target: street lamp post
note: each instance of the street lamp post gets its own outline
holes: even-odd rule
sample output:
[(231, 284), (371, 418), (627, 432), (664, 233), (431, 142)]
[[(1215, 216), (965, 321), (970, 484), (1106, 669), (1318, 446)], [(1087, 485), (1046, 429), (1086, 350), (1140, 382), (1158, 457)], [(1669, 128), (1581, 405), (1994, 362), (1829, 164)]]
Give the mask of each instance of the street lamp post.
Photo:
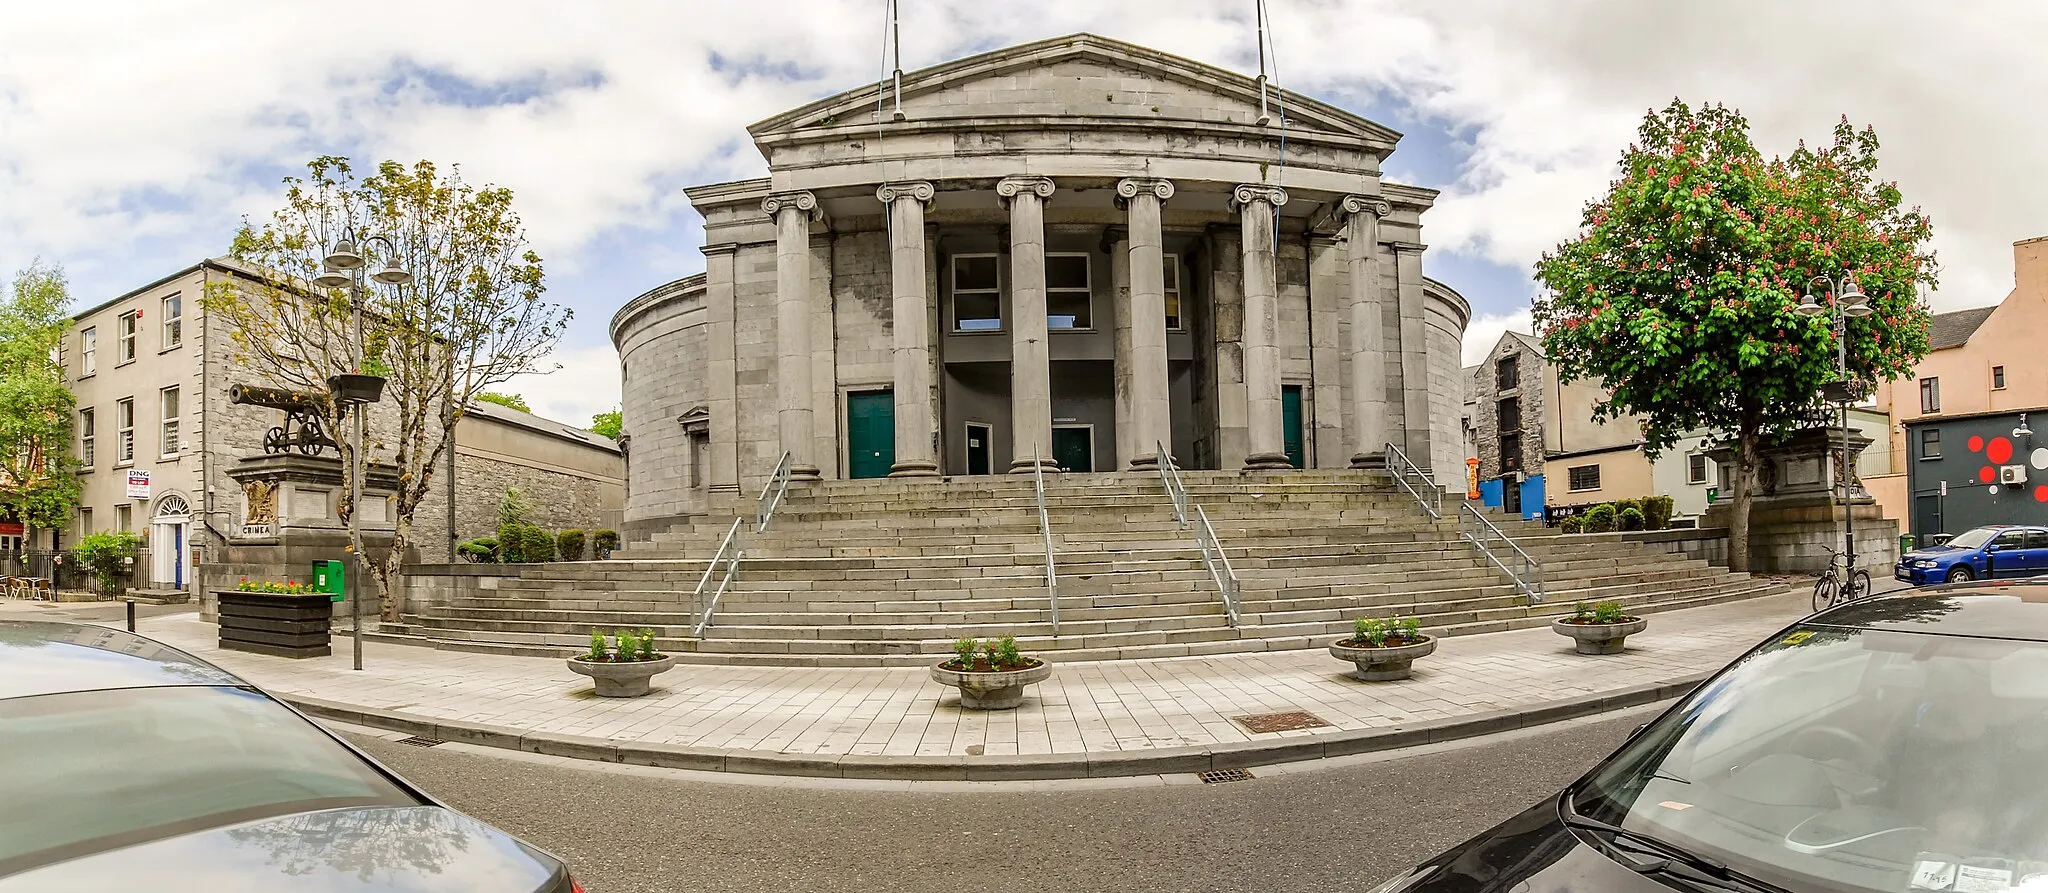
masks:
[[(1851, 275), (1844, 271), (1838, 280), (1822, 274), (1811, 279), (1796, 311), (1806, 318), (1832, 314), (1837, 344), (1837, 385), (1841, 387), (1839, 416), (1842, 429), (1841, 453), (1842, 459), (1840, 478), (1843, 505), (1844, 585), (1853, 587), (1855, 575), (1855, 549), (1853, 537), (1853, 494), (1851, 482), (1854, 478), (1849, 433), (1848, 409), (1851, 396), (1846, 365), (1846, 319), (1869, 316), (1873, 311)], [(1814, 286), (1818, 282), (1833, 299), (1825, 306), (1815, 297)]]
[[(330, 377), (330, 386), (339, 407), (353, 407), (355, 416), (352, 428), (349, 538), (354, 554), (353, 571), (350, 575), (350, 594), (354, 670), (363, 669), (362, 579), (367, 567), (366, 549), (362, 548), (361, 515), (364, 484), (367, 405), (377, 401), (377, 396), (342, 395), (334, 383), (341, 379)], [(348, 288), (352, 314), (353, 334), (351, 349), (352, 375), (361, 376), (365, 359), (363, 298), (365, 294), (363, 276), (366, 260), (358, 251), (350, 233), (346, 232), (323, 259), (323, 271), (312, 280), (315, 285), (326, 288)], [(371, 275), (372, 279), (385, 285), (400, 286), (413, 282), (413, 275), (398, 264), (396, 243), (381, 234), (363, 238), (364, 243), (377, 243), (385, 250), (385, 266)]]

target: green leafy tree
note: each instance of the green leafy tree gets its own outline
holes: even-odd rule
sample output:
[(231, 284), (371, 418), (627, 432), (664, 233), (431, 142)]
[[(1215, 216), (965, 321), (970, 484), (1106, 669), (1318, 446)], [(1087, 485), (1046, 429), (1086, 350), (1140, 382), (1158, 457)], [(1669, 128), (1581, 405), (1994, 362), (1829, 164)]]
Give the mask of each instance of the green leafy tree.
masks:
[[(426, 160), (408, 167), (388, 160), (360, 179), (345, 158), (325, 156), (310, 161), (306, 176), (286, 178), (283, 206), (265, 223), (245, 225), (230, 250), (261, 281), (211, 289), (203, 301), (207, 312), (219, 315), (244, 366), (288, 388), (324, 392), (331, 375), (358, 370), (387, 377), (383, 400), (367, 417), (375, 429), (366, 458), (397, 466), (393, 544), (369, 569), (382, 596), (383, 619), (396, 620), (404, 556), (412, 542), (415, 513), (431, 492), (466, 406), (517, 375), (555, 371), (547, 357), (572, 314), (545, 299), (542, 259), (531, 250), (509, 189), (465, 184), (457, 168), (444, 171)], [(314, 286), (327, 251), (346, 235), (353, 235), (372, 272), (391, 260), (415, 276), (403, 285), (381, 284), (366, 276), (362, 303), (365, 332), (358, 345), (350, 289)], [(345, 493), (352, 483), (354, 451), (347, 436), (339, 436)], [(338, 434), (348, 431), (331, 400), (319, 409), (323, 427)], [(380, 235), (395, 242), (394, 256), (367, 236)], [(343, 501), (342, 516), (351, 516), (354, 508)], [(364, 555), (360, 538), (350, 548)]]
[[(1762, 445), (1821, 418), (1819, 390), (1835, 378), (1836, 339), (1831, 316), (1805, 318), (1794, 311), (1814, 276), (1850, 274), (1870, 300), (1873, 315), (1847, 321), (1847, 366), (1851, 380), (1873, 381), (1904, 376), (1927, 351), (1927, 316), (1920, 294), (1936, 282), (1929, 218), (1904, 206), (1897, 184), (1876, 179), (1878, 141), (1875, 132), (1840, 122), (1829, 145), (1765, 161), (1752, 144), (1746, 119), (1726, 106), (1691, 107), (1678, 101), (1647, 115), (1607, 194), (1586, 205), (1579, 234), (1541, 258), (1535, 276), (1550, 290), (1533, 312), (1546, 351), (1563, 380), (1598, 379), (1610, 390), (1595, 418), (1643, 417), (1645, 449), (1653, 458), (1688, 430), (1708, 429), (1735, 447), (1730, 528), (1731, 568), (1747, 570), (1750, 492)], [(1832, 302), (1827, 287), (1814, 283), (1815, 295)]]
[(76, 402), (67, 388), (57, 356), (70, 322), (68, 287), (61, 267), (37, 262), (17, 274), (10, 295), (0, 301), (0, 517), (19, 522), (30, 528), (55, 528), (67, 523), (80, 501), (79, 465), (70, 455)]
[(474, 398), (475, 400), (505, 406), (522, 412), (531, 413), (531, 408), (520, 394), (507, 394), (487, 391), (477, 394)]
[(590, 430), (595, 433), (614, 440), (618, 440), (622, 433), (622, 412), (617, 409), (596, 414), (592, 418)]

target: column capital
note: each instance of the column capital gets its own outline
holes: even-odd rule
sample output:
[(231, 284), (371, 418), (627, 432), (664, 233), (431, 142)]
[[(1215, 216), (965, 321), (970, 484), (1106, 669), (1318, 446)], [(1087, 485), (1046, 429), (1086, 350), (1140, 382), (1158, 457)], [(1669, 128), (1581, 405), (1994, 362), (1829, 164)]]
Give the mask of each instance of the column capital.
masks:
[(1231, 207), (1236, 208), (1258, 201), (1266, 202), (1276, 209), (1288, 203), (1288, 195), (1281, 187), (1263, 184), (1239, 184), (1232, 190)]
[(1124, 178), (1116, 183), (1117, 204), (1121, 207), (1130, 199), (1142, 194), (1154, 195), (1159, 201), (1164, 202), (1172, 198), (1176, 190), (1172, 181), (1166, 179), (1150, 178)]
[(1028, 193), (1036, 195), (1041, 200), (1047, 199), (1055, 192), (1055, 182), (1047, 176), (1014, 176), (1000, 179), (995, 187), (998, 197), (1005, 202), (1021, 194)]
[(785, 208), (803, 211), (815, 216), (818, 208), (817, 199), (813, 193), (802, 190), (769, 194), (762, 202), (763, 211), (772, 217)]
[(1382, 218), (1392, 215), (1392, 208), (1390, 204), (1377, 196), (1355, 195), (1347, 195), (1342, 198), (1340, 203), (1343, 211), (1348, 214), (1370, 213)]
[(931, 181), (910, 181), (884, 182), (877, 187), (876, 198), (886, 206), (900, 199), (913, 199), (927, 207), (934, 201), (936, 187)]

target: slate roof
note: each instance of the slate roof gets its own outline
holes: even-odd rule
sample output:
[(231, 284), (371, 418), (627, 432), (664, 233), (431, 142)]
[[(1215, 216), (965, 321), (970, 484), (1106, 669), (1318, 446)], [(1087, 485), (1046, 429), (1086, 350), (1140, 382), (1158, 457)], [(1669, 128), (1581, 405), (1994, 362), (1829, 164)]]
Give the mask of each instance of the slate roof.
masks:
[(1931, 315), (1929, 330), (1929, 350), (1939, 350), (1962, 346), (1999, 306), (1993, 305)]

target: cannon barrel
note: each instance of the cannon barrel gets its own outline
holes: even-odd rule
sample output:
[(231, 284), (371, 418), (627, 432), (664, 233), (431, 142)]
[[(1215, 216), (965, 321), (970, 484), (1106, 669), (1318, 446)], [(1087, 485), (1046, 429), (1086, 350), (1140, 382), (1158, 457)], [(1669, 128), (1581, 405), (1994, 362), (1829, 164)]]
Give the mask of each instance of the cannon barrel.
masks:
[(232, 404), (260, 406), (290, 411), (314, 411), (326, 405), (326, 394), (316, 392), (302, 392), (279, 388), (263, 387), (244, 384), (234, 384), (229, 389), (229, 399)]

